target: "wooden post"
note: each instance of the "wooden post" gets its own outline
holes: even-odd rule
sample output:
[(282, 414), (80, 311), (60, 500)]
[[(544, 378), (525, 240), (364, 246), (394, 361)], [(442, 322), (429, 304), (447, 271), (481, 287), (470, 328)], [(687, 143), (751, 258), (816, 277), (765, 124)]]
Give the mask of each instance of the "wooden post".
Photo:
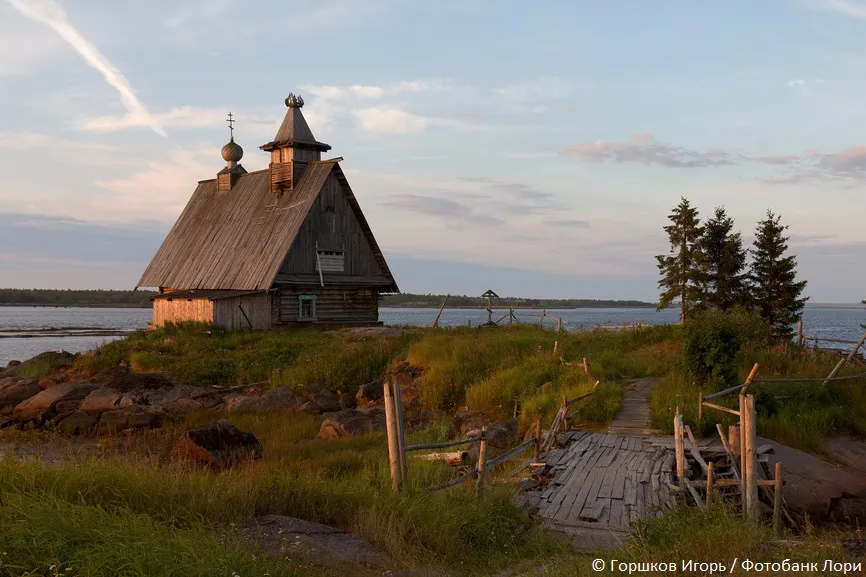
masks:
[(803, 326), (803, 322), (801, 318), (797, 324), (797, 348), (803, 348), (804, 343)]
[(714, 479), (713, 478), (713, 461), (708, 461), (707, 466), (707, 475), (706, 498), (706, 506), (710, 507), (712, 502), (713, 486)]
[(519, 400), (515, 400), (513, 416), (514, 420), (518, 417), (519, 413)]
[(781, 538), (781, 520), (782, 498), (783, 472), (783, 466), (782, 462), (777, 462), (775, 465), (774, 503), (773, 514), (773, 524), (774, 532), (777, 538)]
[(564, 395), (563, 399), (562, 410), (561, 408), (562, 414), (561, 422), (563, 431), (568, 429), (567, 418), (568, 408), (568, 404), (567, 395)]
[(835, 377), (835, 376), (841, 368), (846, 362), (847, 358), (842, 358), (832, 370), (828, 375), (824, 381), (822, 382), (821, 387), (825, 387), (829, 383), (831, 379)]
[(513, 308), (509, 308), (509, 324), (512, 324), (514, 319), (514, 315)]
[(439, 327), (439, 320), (444, 309), (450, 296), (450, 292), (449, 294), (447, 294), (442, 304), (434, 321), (433, 325), (434, 329)]
[(759, 366), (756, 362), (748, 375), (746, 380), (740, 390), (741, 395), (745, 393), (749, 385), (751, 384), (757, 373)]
[(487, 445), (486, 434), (486, 427), (482, 427), (480, 440), (478, 461), (477, 464), (477, 472), (478, 476), (477, 481), (477, 497), (481, 498), (484, 488)]
[(558, 321), (558, 325), (557, 330), (558, 332), (562, 332), (562, 318), (559, 318)]
[(699, 395), (698, 416), (698, 420), (699, 424), (702, 420), (703, 404), (703, 393), (699, 391)]
[(589, 375), (589, 367), (588, 362), (586, 357), (584, 357), (583, 360), (583, 366), (585, 374), (585, 375)]
[(554, 346), (554, 353), (556, 353), (558, 348), (558, 341), (555, 341)]
[(540, 322), (540, 327), (543, 328), (544, 319), (546, 315), (546, 309), (543, 309)]
[(384, 401), (386, 416), (386, 427), (388, 443), (390, 472), (393, 492), (398, 492), (401, 488), (401, 477), (402, 469), (399, 460), (399, 448), (393, 399), (390, 382), (386, 379), (384, 385)]
[(471, 319), (467, 319), (469, 320), (467, 322), (468, 328), (471, 328), (472, 327), (472, 323)]
[(398, 456), (400, 460), (401, 480), (401, 485), (405, 485), (407, 478), (407, 470), (405, 444), (405, 424), (404, 413), (401, 390), (399, 383), (395, 381), (393, 384), (394, 394), (393, 400), (395, 408), (394, 414), (397, 427), (398, 451)]
[(679, 407), (677, 407), (675, 416), (674, 425), (675, 448), (676, 462), (678, 481), (680, 488), (685, 488), (685, 457), (682, 421)]
[(536, 427), (535, 425), (536, 433), (535, 440), (534, 463), (538, 463), (540, 459), (541, 445), (541, 415), (539, 411), (536, 417)]
[(741, 443), (740, 430), (740, 425), (730, 425), (728, 429), (728, 442), (732, 455), (739, 459), (741, 452), (740, 447)]
[(743, 441), (742, 452), (744, 464), (743, 470), (744, 488), (743, 486), (744, 512), (746, 520), (751, 521), (757, 519), (759, 502), (758, 495), (757, 463), (755, 450), (756, 440), (756, 422), (755, 400), (753, 395), (744, 395), (744, 410), (742, 415), (743, 423)]

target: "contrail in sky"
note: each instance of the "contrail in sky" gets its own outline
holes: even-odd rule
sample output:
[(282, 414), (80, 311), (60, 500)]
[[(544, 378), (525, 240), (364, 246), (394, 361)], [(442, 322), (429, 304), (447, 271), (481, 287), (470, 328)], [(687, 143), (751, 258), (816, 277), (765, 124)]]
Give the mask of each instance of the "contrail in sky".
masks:
[(65, 11), (55, 0), (7, 0), (15, 9), (27, 18), (51, 28), (77, 52), (87, 64), (101, 73), (107, 83), (119, 93), (121, 101), (128, 113), (129, 119), (140, 125), (147, 126), (161, 136), (166, 136), (163, 127), (149, 112), (144, 105), (136, 96), (124, 75), (88, 40), (74, 27), (68, 22)]

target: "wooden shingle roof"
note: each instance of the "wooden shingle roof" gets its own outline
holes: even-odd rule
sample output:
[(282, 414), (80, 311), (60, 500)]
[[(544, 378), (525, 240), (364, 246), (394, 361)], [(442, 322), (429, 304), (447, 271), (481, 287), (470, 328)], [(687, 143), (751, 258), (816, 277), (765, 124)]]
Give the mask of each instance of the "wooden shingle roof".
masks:
[(335, 171), (377, 258), (383, 273), (393, 282), (393, 278), (338, 164), (336, 160), (311, 162), (292, 192), (283, 196), (276, 204), (276, 197), (270, 190), (269, 170), (262, 170), (239, 176), (231, 190), (218, 191), (216, 179), (200, 182), (184, 210), (138, 282), (137, 287), (167, 287), (184, 290), (265, 290), (270, 288), (288, 251), (327, 178)]

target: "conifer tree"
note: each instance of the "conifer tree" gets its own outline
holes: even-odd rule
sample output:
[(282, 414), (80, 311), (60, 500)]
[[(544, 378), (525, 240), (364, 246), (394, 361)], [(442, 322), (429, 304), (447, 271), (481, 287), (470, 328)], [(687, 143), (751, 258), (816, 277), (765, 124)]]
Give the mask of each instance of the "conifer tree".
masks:
[(697, 209), (692, 206), (684, 196), (668, 217), (672, 224), (663, 228), (668, 235), (670, 244), (670, 254), (656, 256), (661, 277), (658, 286), (662, 291), (657, 309), (660, 310), (670, 305), (675, 299), (679, 298), (681, 310), (681, 322), (685, 321), (695, 309), (700, 306), (704, 283), (701, 267), (702, 260), (700, 242), (703, 231), (701, 226)]
[(807, 283), (796, 279), (796, 261), (794, 256), (784, 256), (788, 248), (788, 238), (783, 233), (788, 227), (780, 223), (781, 217), (768, 210), (765, 218), (756, 225), (756, 236), (752, 250), (753, 260), (750, 272), (754, 301), (762, 317), (770, 326), (774, 336), (791, 338), (792, 326), (800, 319), (806, 300), (801, 295)]
[(747, 251), (743, 246), (741, 234), (734, 231), (734, 221), (727, 213), (724, 207), (717, 207), (712, 218), (705, 222), (701, 243), (706, 287), (705, 286), (704, 303), (708, 306), (724, 312), (738, 306), (745, 306), (749, 305), (748, 290), (748, 277), (746, 269)]

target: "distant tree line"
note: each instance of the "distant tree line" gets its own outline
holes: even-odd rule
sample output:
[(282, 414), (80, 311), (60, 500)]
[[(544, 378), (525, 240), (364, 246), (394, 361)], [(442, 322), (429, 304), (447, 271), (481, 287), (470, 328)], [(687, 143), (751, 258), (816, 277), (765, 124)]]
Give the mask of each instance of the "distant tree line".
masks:
[[(656, 304), (634, 300), (563, 299), (536, 299), (513, 297), (505, 297), (493, 299), (494, 306), (561, 309), (574, 308), (606, 308), (629, 307), (652, 307)], [(393, 295), (384, 295), (380, 301), (381, 306), (404, 307), (440, 307), (446, 295), (402, 293)], [(456, 307), (487, 306), (487, 297), (477, 297), (462, 295), (451, 295), (448, 299), (448, 307)]]
[(136, 307), (149, 308), (153, 305), (149, 299), (157, 293), (149, 291), (93, 290), (20, 289), (0, 289), (0, 305), (65, 306), (104, 307)]
[(683, 197), (669, 216), (670, 224), (664, 227), (670, 241), (670, 253), (656, 256), (661, 277), (658, 284), (661, 292), (658, 308), (666, 308), (677, 299), (681, 310), (681, 320), (685, 321), (696, 312), (711, 309), (726, 311), (738, 308), (758, 311), (775, 336), (791, 335), (791, 326), (800, 319), (807, 298), (801, 296), (807, 281), (797, 281), (795, 256), (787, 255), (787, 226), (781, 224), (781, 217), (768, 210), (764, 219), (757, 223), (752, 249), (744, 248), (741, 234), (734, 230), (734, 222), (723, 207), (716, 208), (712, 217), (701, 224), (698, 211)]

